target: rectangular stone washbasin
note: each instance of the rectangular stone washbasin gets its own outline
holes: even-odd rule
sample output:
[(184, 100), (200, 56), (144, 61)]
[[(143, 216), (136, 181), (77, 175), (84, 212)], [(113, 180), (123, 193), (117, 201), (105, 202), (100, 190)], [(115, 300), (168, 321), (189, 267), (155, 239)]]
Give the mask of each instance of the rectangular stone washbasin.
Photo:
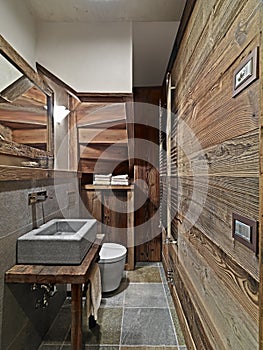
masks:
[(37, 264), (68, 265), (76, 265), (80, 264), (96, 238), (97, 232), (97, 221), (94, 219), (54, 219), (29, 232), (18, 238), (17, 243), (17, 263), (22, 264)]

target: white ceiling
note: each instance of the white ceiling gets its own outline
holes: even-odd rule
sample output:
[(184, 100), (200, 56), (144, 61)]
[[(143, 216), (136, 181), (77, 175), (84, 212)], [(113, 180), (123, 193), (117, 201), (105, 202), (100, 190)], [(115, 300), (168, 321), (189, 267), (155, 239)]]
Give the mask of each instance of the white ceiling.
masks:
[(77, 22), (124, 21), (133, 22), (133, 86), (148, 86), (161, 85), (163, 81), (164, 76), (178, 28), (186, 0), (26, 0), (28, 6), (32, 14), (38, 21), (61, 22)]

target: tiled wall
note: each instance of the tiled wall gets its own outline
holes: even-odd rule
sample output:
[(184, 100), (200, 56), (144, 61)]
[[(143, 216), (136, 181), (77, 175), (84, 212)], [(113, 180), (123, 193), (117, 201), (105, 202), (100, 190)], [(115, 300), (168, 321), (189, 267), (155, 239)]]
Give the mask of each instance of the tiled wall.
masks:
[[(58, 291), (50, 300), (49, 306), (44, 309), (40, 308), (36, 309), (35, 305), (38, 293), (31, 290), (31, 285), (27, 284), (4, 284), (4, 273), (16, 263), (16, 242), (18, 237), (34, 228), (34, 223), (38, 226), (47, 221), (54, 218), (79, 218), (78, 178), (74, 177), (65, 179), (61, 178), (42, 180), (1, 182), (0, 191), (0, 348), (7, 350), (12, 349), (16, 350), (23, 349), (32, 350), (37, 348), (41, 341), (43, 336), (49, 327), (58, 311), (65, 297), (65, 286), (58, 286)], [(42, 203), (38, 203), (34, 206), (28, 205), (28, 193), (42, 190), (47, 190), (48, 199)], [(72, 203), (72, 192), (75, 192), (75, 202)], [(69, 191), (71, 199), (69, 204), (68, 195)]]

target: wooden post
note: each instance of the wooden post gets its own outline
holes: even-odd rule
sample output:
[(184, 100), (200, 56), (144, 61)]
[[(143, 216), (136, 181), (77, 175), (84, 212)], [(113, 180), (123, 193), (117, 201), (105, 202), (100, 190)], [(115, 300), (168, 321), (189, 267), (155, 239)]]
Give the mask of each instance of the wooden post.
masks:
[[(262, 80), (263, 78), (261, 73), (261, 83), (260, 108), (261, 114), (260, 112), (259, 129), (259, 173), (260, 171), (259, 178), (259, 272), (260, 278), (259, 293), (259, 350), (263, 350), (263, 230), (263, 170), (263, 99)], [(263, 36), (261, 32), (260, 37), (259, 70), (262, 73), (263, 63)], [(260, 28), (262, 28), (263, 22), (262, 14), (260, 17)], [(261, 10), (262, 12), (262, 5)]]
[(81, 350), (82, 348), (82, 284), (71, 284), (72, 301), (71, 310), (72, 315), (71, 326), (71, 339), (72, 349), (75, 350)]
[(69, 108), (71, 112), (70, 111), (69, 118), (69, 169), (72, 170), (77, 171), (78, 169), (78, 160), (79, 162), (78, 155), (78, 141), (77, 120), (77, 113), (75, 110), (77, 106), (80, 102), (75, 99), (74, 97), (70, 96), (69, 99)]
[(127, 191), (127, 236), (128, 256), (128, 260), (126, 268), (128, 270), (134, 270), (135, 266), (135, 262), (134, 253), (135, 249), (134, 232), (134, 193), (133, 189)]

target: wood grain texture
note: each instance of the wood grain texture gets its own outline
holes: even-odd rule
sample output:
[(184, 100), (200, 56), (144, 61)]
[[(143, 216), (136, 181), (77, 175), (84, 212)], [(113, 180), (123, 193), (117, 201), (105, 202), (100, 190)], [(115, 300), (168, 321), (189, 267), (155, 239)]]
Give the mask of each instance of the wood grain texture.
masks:
[[(134, 89), (134, 119), (135, 123), (134, 128), (135, 141), (134, 148), (135, 153), (134, 156), (135, 160), (134, 175), (135, 181), (139, 180), (144, 182), (146, 186), (135, 188), (135, 208), (139, 208), (135, 212), (135, 233), (136, 255), (136, 261), (161, 261), (161, 235), (159, 225), (159, 215), (157, 214), (159, 207), (159, 173), (158, 168), (158, 147), (154, 148), (154, 144), (159, 145), (159, 123), (158, 119), (159, 113), (159, 100), (162, 94), (162, 87), (143, 87)], [(139, 139), (145, 140), (151, 142), (142, 149)], [(138, 203), (144, 203), (139, 206)]]
[[(174, 136), (172, 151), (173, 176), (178, 176), (178, 188), (171, 186), (173, 190), (172, 204), (175, 212), (178, 205), (180, 222), (175, 222), (171, 229), (178, 238), (178, 248), (168, 254), (173, 261), (172, 266), (176, 273), (176, 291), (197, 348), (226, 349), (258, 349), (258, 319), (261, 302), (259, 294), (260, 289), (259, 262), (262, 260), (246, 247), (232, 239), (232, 213), (236, 213), (260, 222), (259, 209), (260, 192), (259, 175), (262, 168), (259, 164), (260, 142), (259, 122), (261, 117), (262, 81), (261, 77), (234, 98), (232, 96), (233, 72), (243, 59), (258, 45), (262, 53), (262, 37), (261, 32), (263, 3), (256, 0), (246, 1), (214, 0), (207, 2), (197, 0), (183, 36), (172, 71), (172, 82), (175, 87), (172, 109), (178, 118), (178, 125), (172, 125)], [(200, 331), (207, 338), (207, 346), (200, 337)], [(197, 322), (193, 322), (192, 314), (197, 318)]]
[(75, 110), (80, 102), (73, 97), (74, 96), (69, 96), (69, 107), (70, 113), (68, 118), (69, 122), (69, 132), (68, 130), (69, 136), (69, 169), (77, 171), (78, 167), (79, 154), (78, 141), (77, 120), (77, 115)]
[(128, 161), (121, 162), (117, 160), (100, 160), (93, 159), (95, 160), (80, 159), (79, 164), (79, 171), (83, 172), (84, 173), (95, 174), (93, 173), (100, 174), (105, 174), (112, 173), (115, 175), (127, 174), (129, 170), (129, 166)]
[[(260, 216), (259, 225), (259, 232), (261, 233), (259, 239), (259, 258), (260, 280), (259, 301), (259, 349), (262, 350), (263, 348), (263, 238), (262, 234), (263, 230), (263, 195), (262, 197), (263, 189), (263, 161), (262, 163), (263, 157), (263, 128), (262, 130), (263, 122), (263, 91), (261, 88), (260, 102), (261, 100), (261, 113), (259, 126), (260, 144), (260, 149), (259, 153), (260, 159), (260, 195), (259, 218)], [(259, 69), (262, 73), (263, 65), (263, 38), (261, 34), (259, 61)], [(262, 29), (263, 23), (263, 16), (261, 16), (260, 21), (260, 26)], [(262, 74), (261, 76), (261, 82), (262, 80)]]
[(13, 141), (19, 143), (28, 145), (41, 144), (46, 144), (47, 142), (47, 133), (46, 129), (25, 129), (21, 130), (13, 130)]
[(50, 90), (48, 89), (46, 85), (41, 78), (34, 69), (30, 66), (26, 60), (22, 58), (16, 50), (4, 39), (2, 35), (0, 35), (0, 53), (5, 57), (21, 72), (33, 82), (37, 86), (43, 91), (45, 91), (45, 93), (50, 94)]
[(112, 123), (119, 124), (124, 122), (125, 124), (126, 116), (125, 103), (89, 103), (81, 103), (77, 109), (77, 123), (78, 127), (81, 127), (95, 125), (102, 123), (108, 123), (106, 122)]
[(189, 155), (185, 153), (181, 155), (178, 165), (178, 173), (184, 175), (194, 175), (198, 176), (203, 174), (205, 176), (209, 175), (230, 176), (233, 174), (236, 176), (258, 176), (259, 172), (258, 152), (259, 146), (259, 135), (258, 128), (250, 132), (223, 142), (214, 146), (203, 149), (198, 149)]
[(123, 161), (128, 159), (128, 150), (127, 145), (113, 145), (111, 146), (103, 144), (104, 145), (98, 144), (88, 144), (87, 146), (81, 145), (80, 144), (79, 151), (80, 158), (87, 159), (93, 159), (110, 160), (114, 160)]
[[(128, 248), (126, 269), (133, 270), (135, 265), (134, 250), (134, 214), (133, 210), (134, 202), (134, 186), (116, 186), (101, 186), (85, 185), (85, 189), (81, 191), (82, 200), (89, 214), (90, 215), (98, 220), (101, 224), (99, 229), (101, 233), (105, 234), (104, 242), (110, 242), (122, 244)], [(85, 208), (81, 215), (88, 216)]]
[(125, 130), (111, 129), (100, 129), (98, 128), (94, 129), (80, 128), (78, 129), (79, 135), (79, 142), (81, 143), (88, 144), (92, 143), (93, 144), (108, 144), (123, 143), (127, 143), (127, 131)]
[[(211, 265), (210, 261), (207, 263), (196, 249), (189, 244), (187, 240), (180, 235), (179, 248), (178, 252), (180, 263), (180, 272), (183, 276), (184, 283), (190, 282), (187, 289), (190, 294), (208, 337), (214, 348), (218, 347), (223, 349), (227, 348), (240, 349), (257, 349), (258, 339), (257, 340), (258, 330), (258, 323), (244, 310), (240, 304), (240, 300), (236, 299), (232, 292), (216, 274)], [(219, 346), (220, 342), (223, 345)]]
[(239, 263), (245, 269), (258, 279), (258, 260), (254, 253), (248, 249), (243, 245), (233, 241), (232, 236), (232, 213), (238, 213), (246, 217), (250, 217), (257, 220), (258, 216), (258, 178), (248, 177), (250, 178), (232, 177), (209, 177), (209, 183), (207, 184), (202, 177), (180, 177), (178, 181), (180, 190), (179, 195), (179, 212), (184, 225), (183, 229), (187, 231), (189, 227), (188, 221), (206, 235), (225, 251), (228, 255), (234, 257)]

